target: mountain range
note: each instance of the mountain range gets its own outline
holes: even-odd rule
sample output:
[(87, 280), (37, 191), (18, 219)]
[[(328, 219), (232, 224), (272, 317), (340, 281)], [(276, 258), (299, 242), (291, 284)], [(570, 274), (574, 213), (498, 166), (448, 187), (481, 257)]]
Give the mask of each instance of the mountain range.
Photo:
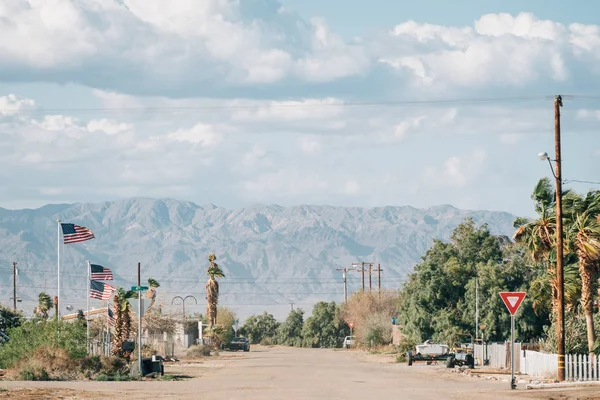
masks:
[[(447, 240), (455, 227), (469, 216), (478, 224), (487, 223), (493, 234), (512, 236), (515, 215), (505, 212), (460, 210), (447, 204), (420, 210), (409, 206), (369, 208), (304, 205), (298, 206), (258, 205), (232, 210), (210, 204), (201, 206), (190, 202), (167, 199), (133, 198), (114, 202), (47, 205), (37, 209), (8, 210), (0, 208), (0, 261), (1, 303), (12, 306), (12, 261), (18, 262), (17, 297), (23, 301), (18, 305), (29, 315), (37, 301), (38, 292), (44, 291), (54, 297), (57, 291), (57, 219), (91, 228), (96, 238), (80, 243), (61, 245), (61, 314), (69, 304), (75, 309), (84, 309), (86, 302), (86, 261), (112, 269), (115, 279), (108, 284), (129, 288), (137, 284), (137, 262), (141, 263), (142, 285), (149, 276), (159, 281), (157, 303), (166, 309), (182, 313), (181, 297), (192, 296), (185, 303), (186, 313), (204, 312), (207, 255), (214, 252), (226, 276), (221, 279), (221, 304), (233, 309), (242, 320), (249, 315), (266, 310), (281, 318), (292, 308), (301, 308), (309, 313), (314, 303), (321, 300), (341, 302), (344, 295), (342, 275), (338, 268), (351, 267), (353, 263), (372, 262), (381, 266), (381, 288), (396, 290), (435, 239)], [(361, 289), (363, 276), (357, 271), (349, 271), (347, 281), (349, 293)], [(374, 291), (378, 285), (377, 274), (373, 274), (371, 282)], [(99, 307), (107, 303), (91, 299), (92, 307)], [(368, 272), (364, 283), (369, 291)]]

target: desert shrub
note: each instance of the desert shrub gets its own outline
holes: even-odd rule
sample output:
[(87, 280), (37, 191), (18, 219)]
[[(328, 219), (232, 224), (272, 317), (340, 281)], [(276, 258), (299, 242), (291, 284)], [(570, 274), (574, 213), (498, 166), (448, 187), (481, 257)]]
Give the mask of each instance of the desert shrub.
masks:
[(342, 318), (346, 321), (354, 321), (353, 335), (357, 344), (364, 346), (372, 346), (391, 343), (392, 339), (392, 318), (396, 313), (398, 301), (398, 294), (394, 292), (371, 293), (367, 292), (359, 292), (352, 295), (347, 302), (342, 305), (341, 312)]
[(22, 359), (27, 358), (39, 348), (44, 347), (53, 347), (64, 349), (70, 359), (80, 359), (86, 356), (87, 352), (86, 347), (86, 332), (85, 325), (79, 321), (71, 322), (59, 322), (52, 320), (32, 320), (24, 323), (20, 326), (9, 329), (6, 334), (12, 339), (0, 347), (0, 368), (10, 368), (17, 364)]
[(61, 380), (76, 379), (80, 372), (78, 361), (73, 359), (65, 349), (57, 347), (38, 347), (15, 365), (12, 370), (8, 375), (9, 378), (13, 378), (27, 380)]
[(211, 347), (206, 345), (194, 345), (189, 348), (187, 354), (188, 357), (206, 357), (210, 356), (211, 352)]
[(266, 346), (272, 346), (274, 344), (274, 340), (270, 337), (266, 337), (261, 340), (260, 344)]
[[(586, 322), (584, 315), (575, 315), (571, 310), (565, 310), (565, 354), (588, 354)], [(551, 326), (544, 327), (546, 338), (540, 341), (541, 350), (550, 353), (556, 353), (557, 345), (557, 330), (554, 320)], [(600, 314), (596, 313), (594, 316), (594, 322), (596, 327), (600, 326)]]
[(42, 367), (38, 367), (36, 368), (26, 368), (19, 371), (19, 379), (26, 381), (46, 381), (50, 380), (47, 371)]

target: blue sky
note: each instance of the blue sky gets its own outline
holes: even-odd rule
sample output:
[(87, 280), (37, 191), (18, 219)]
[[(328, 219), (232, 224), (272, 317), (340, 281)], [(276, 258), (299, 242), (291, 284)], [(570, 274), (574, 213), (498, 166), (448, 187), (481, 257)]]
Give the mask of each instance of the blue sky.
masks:
[[(550, 174), (549, 166), (536, 158), (539, 151), (553, 152), (553, 95), (564, 94), (563, 121), (564, 178), (570, 180), (600, 181), (600, 84), (600, 21), (594, 20), (599, 6), (589, 1), (572, 6), (558, 1), (486, 1), (426, 2), (335, 0), (203, 0), (105, 0), (43, 1), (8, 0), (0, 9), (0, 148), (6, 156), (0, 159), (0, 208), (38, 207), (46, 203), (114, 200), (133, 196), (174, 198), (237, 208), (256, 203), (362, 206), (411, 205), (419, 208), (448, 203), (460, 208), (502, 210), (521, 215), (532, 215), (530, 193), (537, 180)], [(582, 192), (600, 185), (570, 183), (570, 187)]]

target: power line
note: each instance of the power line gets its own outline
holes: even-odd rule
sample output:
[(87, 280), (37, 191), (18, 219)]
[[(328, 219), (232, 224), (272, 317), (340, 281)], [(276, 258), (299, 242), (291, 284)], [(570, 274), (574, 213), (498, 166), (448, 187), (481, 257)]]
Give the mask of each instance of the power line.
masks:
[(582, 183), (587, 184), (600, 185), (600, 182), (596, 181), (577, 180), (568, 179), (562, 180), (564, 181), (562, 182), (566, 184), (571, 183)]
[[(453, 105), (508, 103), (547, 101), (553, 100), (553, 96), (534, 96), (528, 97), (486, 98), (475, 98), (432, 100), (420, 100), (357, 102), (323, 103), (324, 102), (302, 103), (298, 101), (286, 103), (238, 104), (205, 105), (189, 106), (152, 106), (144, 107), (68, 108), (28, 109), (1, 108), (0, 111), (14, 115), (45, 115), (51, 113), (89, 114), (108, 113), (149, 113), (183, 111), (194, 111), (235, 110), (258, 109), (267, 107), (271, 109), (306, 108), (334, 108), (357, 107), (383, 107), (406, 106)], [(591, 100), (595, 97), (589, 97), (585, 99)]]

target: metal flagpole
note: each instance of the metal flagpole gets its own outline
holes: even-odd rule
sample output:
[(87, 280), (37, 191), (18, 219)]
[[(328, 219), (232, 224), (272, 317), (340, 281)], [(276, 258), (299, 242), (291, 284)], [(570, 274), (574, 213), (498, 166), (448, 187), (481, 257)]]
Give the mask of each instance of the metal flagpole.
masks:
[(87, 333), (86, 331), (87, 337), (87, 346), (88, 354), (90, 351), (90, 331), (89, 327), (90, 323), (90, 306), (91, 272), (91, 263), (88, 259), (87, 264), (87, 308), (86, 321)]
[(57, 314), (57, 320), (60, 320), (60, 304), (61, 306), (60, 299), (60, 246), (61, 220), (57, 220), (57, 275), (57, 297), (58, 301)]

